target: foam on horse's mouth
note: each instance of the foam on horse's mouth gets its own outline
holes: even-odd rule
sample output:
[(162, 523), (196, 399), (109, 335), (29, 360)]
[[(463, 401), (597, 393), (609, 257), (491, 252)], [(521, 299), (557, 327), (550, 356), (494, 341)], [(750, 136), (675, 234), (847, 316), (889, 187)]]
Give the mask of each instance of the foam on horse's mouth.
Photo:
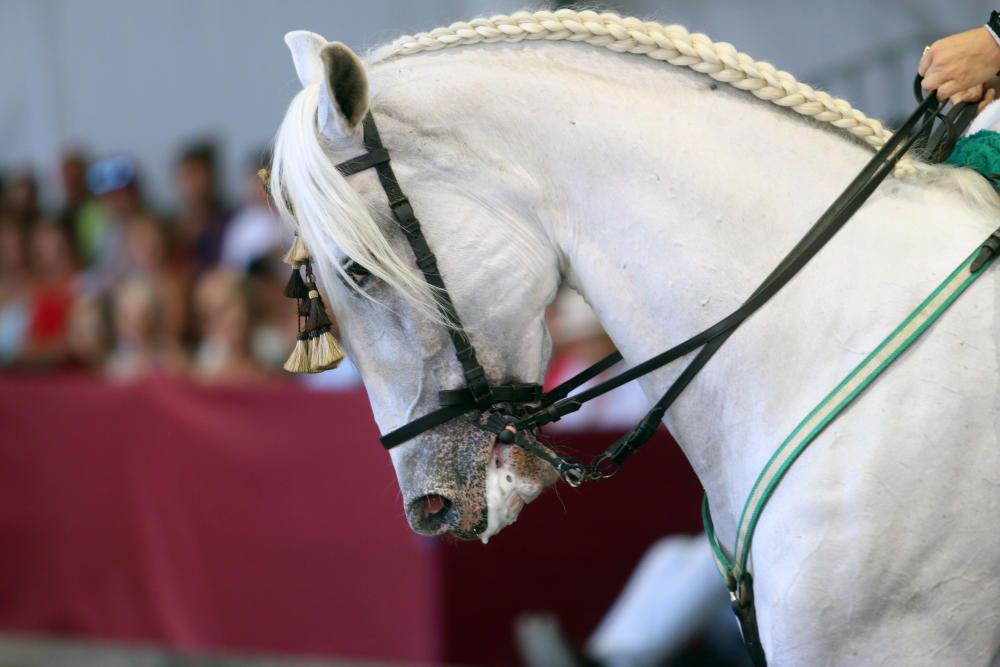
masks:
[(536, 499), (542, 489), (542, 484), (519, 476), (513, 471), (512, 446), (495, 444), (491, 464), (487, 466), (486, 476), (487, 528), (479, 537), (485, 545), (491, 537), (507, 526), (515, 522), (524, 505)]

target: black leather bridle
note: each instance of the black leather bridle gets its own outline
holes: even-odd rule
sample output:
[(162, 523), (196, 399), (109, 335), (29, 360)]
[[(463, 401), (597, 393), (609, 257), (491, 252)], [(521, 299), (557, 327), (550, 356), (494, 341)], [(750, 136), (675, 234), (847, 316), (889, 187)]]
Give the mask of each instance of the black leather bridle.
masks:
[[(570, 396), (571, 392), (622, 360), (622, 355), (616, 351), (555, 388), (543, 393), (540, 385), (523, 383), (491, 385), (464, 328), (410, 203), (399, 184), (390, 164), (390, 155), (382, 143), (371, 112), (363, 120), (363, 137), (366, 153), (336, 165), (344, 177), (372, 168), (376, 170), (395, 220), (408, 242), (426, 282), (431, 286), (440, 313), (449, 326), (448, 331), (465, 378), (465, 388), (439, 391), (439, 407), (380, 438), (387, 451), (437, 426), (469, 413), (477, 413), (476, 426), (495, 434), (499, 443), (519, 445), (551, 464), (570, 485), (613, 476), (623, 462), (653, 435), (666, 411), (736, 328), (780, 290), (825, 244), (843, 226), (918, 139), (930, 140), (924, 157), (944, 159), (960, 133), (959, 123), (971, 119), (969, 105), (958, 105), (948, 117), (941, 114), (934, 94), (920, 99), (920, 105), (781, 262), (741, 306), (719, 322), (678, 345), (584, 391)], [(590, 463), (540, 447), (531, 435), (535, 429), (580, 409), (584, 403), (697, 350), (697, 354), (635, 428), (622, 437)], [(938, 117), (943, 120), (932, 138), (933, 124)]]

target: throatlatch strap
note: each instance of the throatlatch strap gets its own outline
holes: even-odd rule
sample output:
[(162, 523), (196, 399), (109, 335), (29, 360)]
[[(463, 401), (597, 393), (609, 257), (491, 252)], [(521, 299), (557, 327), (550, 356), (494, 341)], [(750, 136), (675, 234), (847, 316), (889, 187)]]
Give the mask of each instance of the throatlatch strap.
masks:
[(729, 558), (715, 535), (707, 498), (703, 500), (702, 513), (705, 530), (711, 544), (715, 562), (729, 590), (739, 599), (747, 575), (753, 535), (760, 516), (778, 484), (794, 462), (816, 437), (894, 361), (925, 332), (983, 272), (996, 257), (989, 252), (984, 260), (980, 258), (983, 253), (981, 246), (954, 271), (832, 391), (803, 419), (777, 449), (760, 474), (752, 488), (739, 521), (733, 559)]

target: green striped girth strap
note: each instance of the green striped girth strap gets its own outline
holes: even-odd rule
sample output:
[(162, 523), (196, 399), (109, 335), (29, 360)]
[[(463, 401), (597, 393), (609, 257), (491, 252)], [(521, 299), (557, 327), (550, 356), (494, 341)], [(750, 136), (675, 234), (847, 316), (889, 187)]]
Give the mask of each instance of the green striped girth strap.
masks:
[(754, 532), (762, 512), (777, 486), (790, 467), (811, 442), (878, 376), (934, 323), (991, 262), (1000, 246), (1000, 228), (953, 272), (831, 392), (802, 420), (781, 444), (765, 466), (753, 486), (744, 506), (738, 525), (735, 548), (731, 559), (722, 547), (714, 533), (707, 497), (703, 500), (702, 511), (705, 530), (711, 545), (717, 566), (731, 594), (738, 616), (740, 608), (752, 610), (752, 579), (748, 571), (748, 564)]

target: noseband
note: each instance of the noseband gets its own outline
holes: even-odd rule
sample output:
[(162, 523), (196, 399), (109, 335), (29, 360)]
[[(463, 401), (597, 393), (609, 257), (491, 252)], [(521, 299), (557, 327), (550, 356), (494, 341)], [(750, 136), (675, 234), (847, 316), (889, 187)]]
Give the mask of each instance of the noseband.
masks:
[[(491, 384), (465, 331), (416, 216), (391, 167), (389, 151), (382, 144), (374, 118), (370, 112), (363, 119), (364, 154), (336, 165), (344, 177), (370, 169), (375, 169), (396, 223), (407, 239), (426, 282), (432, 289), (437, 307), (445, 322), (465, 379), (465, 388), (439, 391), (438, 408), (381, 437), (382, 446), (388, 451), (435, 427), (467, 414), (478, 412), (474, 425), (495, 435), (501, 444), (515, 444), (553, 465), (570, 485), (613, 476), (621, 464), (653, 435), (669, 407), (736, 328), (780, 290), (802, 268), (851, 217), (916, 140), (930, 136), (935, 119), (941, 117), (935, 95), (928, 95), (900, 128), (763, 282), (741, 306), (721, 321), (676, 346), (586, 390), (570, 396), (571, 392), (623, 359), (618, 350), (544, 394), (540, 385), (527, 383)], [(534, 430), (580, 409), (584, 403), (697, 350), (695, 357), (634, 429), (609, 446), (606, 451), (588, 464), (575, 457), (559, 455), (538, 445), (531, 434)], [(947, 118), (947, 143), (954, 144), (958, 137)]]

